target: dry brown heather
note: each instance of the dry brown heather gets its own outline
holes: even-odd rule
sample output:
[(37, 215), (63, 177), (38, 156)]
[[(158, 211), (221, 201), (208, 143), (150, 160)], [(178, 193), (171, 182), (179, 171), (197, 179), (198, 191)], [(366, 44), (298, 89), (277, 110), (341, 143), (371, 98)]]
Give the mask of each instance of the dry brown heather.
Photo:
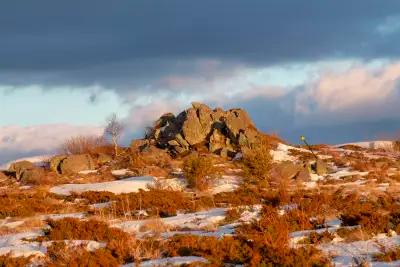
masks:
[(0, 196), (0, 218), (13, 217), (24, 217), (33, 216), (37, 214), (63, 213), (68, 212), (80, 211), (84, 208), (78, 204), (71, 203), (67, 203), (57, 198), (53, 195), (45, 191), (13, 191), (9, 192), (2, 192)]
[(89, 154), (95, 156), (101, 153), (112, 155), (113, 153), (113, 147), (106, 142), (104, 138), (96, 136), (77, 136), (66, 139), (59, 149), (61, 154), (76, 154), (74, 155), (83, 154)]
[(86, 221), (82, 221), (72, 218), (66, 218), (59, 220), (49, 220), (48, 223), (50, 227), (45, 234), (44, 240), (60, 241), (67, 240), (92, 240), (106, 242), (106, 247), (93, 252), (89, 252), (84, 249), (69, 248), (62, 242), (55, 242), (48, 250), (49, 266), (58, 266), (70, 262), (67, 266), (98, 266), (97, 264), (104, 266), (118, 266), (119, 264), (133, 262), (148, 258), (155, 258), (160, 256), (163, 247), (161, 241), (149, 238), (145, 240), (137, 240), (132, 236), (125, 232), (119, 229), (110, 227), (107, 223), (100, 221), (91, 219)]
[(243, 225), (236, 230), (238, 236), (226, 237), (221, 238), (184, 235), (174, 237), (169, 240), (166, 245), (167, 256), (187, 256), (191, 255), (204, 257), (211, 261), (212, 266), (220, 266), (227, 263), (234, 264), (243, 264), (251, 266), (309, 266), (316, 265), (321, 266), (328, 265), (328, 260), (321, 255), (320, 252), (312, 247), (306, 247), (295, 249), (289, 247), (289, 231), (288, 224), (285, 217), (279, 216), (276, 210), (270, 207), (266, 207), (263, 211), (261, 218), (259, 221)]
[(10, 255), (3, 255), (1, 256), (0, 257), (0, 267), (14, 267), (23, 266), (27, 266), (31, 263), (32, 259), (32, 257), (13, 257)]

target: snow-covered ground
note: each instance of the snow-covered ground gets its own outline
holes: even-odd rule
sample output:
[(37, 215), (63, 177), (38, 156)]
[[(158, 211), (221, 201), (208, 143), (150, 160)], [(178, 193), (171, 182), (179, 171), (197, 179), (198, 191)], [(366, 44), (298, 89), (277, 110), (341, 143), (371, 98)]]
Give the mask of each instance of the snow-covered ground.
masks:
[(50, 192), (61, 195), (69, 195), (73, 192), (80, 193), (90, 191), (94, 191), (98, 192), (105, 191), (111, 192), (117, 194), (137, 192), (141, 189), (146, 190), (150, 186), (154, 184), (154, 178), (150, 176), (143, 176), (139, 177), (133, 177), (125, 179), (108, 182), (87, 184), (66, 184), (53, 187), (50, 190)]
[(211, 191), (212, 194), (215, 194), (223, 192), (231, 192), (238, 188), (240, 184), (242, 181), (241, 177), (233, 175), (222, 175), (222, 176), (215, 180), (210, 191)]
[[(322, 250), (326, 255), (331, 255), (333, 258), (333, 262), (335, 266), (356, 266), (356, 261), (361, 262), (365, 261), (372, 262), (372, 256), (380, 252), (380, 246), (388, 247), (392, 247), (400, 245), (400, 236), (391, 237), (387, 237), (379, 236), (379, 237), (372, 239), (364, 241), (359, 241), (347, 243), (331, 243), (319, 245), (318, 248)], [(384, 265), (388, 263), (374, 263), (373, 267), (374, 266), (391, 266), (389, 265)], [(393, 266), (399, 266), (398, 264)]]
[(376, 140), (374, 141), (369, 141), (357, 142), (341, 144), (334, 146), (337, 147), (341, 147), (347, 145), (353, 145), (368, 149), (381, 149), (379, 148), (386, 149), (392, 149), (393, 145), (393, 141)]
[[(179, 214), (176, 216), (164, 218), (160, 218), (160, 220), (171, 228), (185, 228), (195, 230), (201, 230), (207, 227), (214, 226), (218, 223), (224, 220), (225, 216), (226, 208), (216, 208), (205, 211), (195, 212), (196, 213)], [(135, 233), (139, 232), (142, 227), (154, 219), (145, 219), (147, 220), (126, 221), (118, 223), (113, 226), (123, 230), (131, 233)]]
[(4, 255), (9, 254), (14, 257), (19, 257), (40, 256), (44, 256), (46, 249), (38, 242), (31, 242), (27, 240), (36, 238), (43, 235), (42, 231), (37, 231), (33, 232), (26, 232), (22, 233), (12, 234), (5, 235), (0, 237), (0, 255)]

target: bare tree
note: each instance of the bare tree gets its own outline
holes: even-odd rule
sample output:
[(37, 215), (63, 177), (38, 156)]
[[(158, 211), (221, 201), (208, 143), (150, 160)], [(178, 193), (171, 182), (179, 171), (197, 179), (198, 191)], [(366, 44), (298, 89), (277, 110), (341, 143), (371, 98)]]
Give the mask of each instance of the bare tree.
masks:
[(117, 115), (114, 113), (110, 115), (110, 116), (107, 120), (107, 124), (104, 131), (104, 136), (110, 138), (114, 146), (115, 154), (117, 157), (118, 155), (118, 143), (119, 139), (121, 136), (124, 129), (124, 127), (120, 121), (118, 120)]

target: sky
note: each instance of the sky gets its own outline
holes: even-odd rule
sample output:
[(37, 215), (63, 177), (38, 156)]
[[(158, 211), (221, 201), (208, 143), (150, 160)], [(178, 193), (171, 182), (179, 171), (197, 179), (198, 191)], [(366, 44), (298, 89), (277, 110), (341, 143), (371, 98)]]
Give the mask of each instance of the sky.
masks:
[(32, 1), (0, 0), (0, 163), (19, 157), (55, 151), (63, 140), (72, 136), (102, 134), (106, 117), (115, 112), (126, 127), (122, 142), (127, 145), (131, 139), (142, 136), (145, 127), (165, 112), (177, 113), (189, 107), (192, 101), (201, 101), (213, 107), (233, 108), (240, 107), (247, 110), (260, 130), (279, 135), (290, 143), (297, 143), (300, 135), (305, 134), (311, 143), (343, 143), (352, 141), (396, 138), (400, 133), (400, 58), (400, 0), (353, 0), (349, 1), (293, 0), (167, 0), (106, 1), (102, 0), (68, 1), (40, 0)]

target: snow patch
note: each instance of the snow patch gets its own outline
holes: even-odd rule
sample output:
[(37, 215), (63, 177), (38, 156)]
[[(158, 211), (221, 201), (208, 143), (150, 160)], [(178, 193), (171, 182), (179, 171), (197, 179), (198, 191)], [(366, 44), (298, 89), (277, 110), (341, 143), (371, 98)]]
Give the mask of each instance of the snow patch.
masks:
[(106, 191), (111, 192), (115, 194), (129, 193), (133, 192), (137, 192), (141, 189), (146, 190), (150, 186), (154, 184), (154, 178), (150, 176), (143, 176), (141, 177), (133, 177), (125, 179), (115, 181), (99, 183), (85, 184), (66, 184), (53, 187), (50, 190), (50, 192), (60, 195), (69, 195), (73, 192), (80, 193), (90, 191), (94, 191), (99, 192)]
[(212, 186), (211, 193), (213, 194), (217, 194), (223, 192), (230, 192), (234, 191), (239, 187), (242, 180), (241, 177), (237, 176), (228, 175), (224, 175), (220, 178), (215, 180), (213, 185)]
[[(176, 216), (164, 218), (159, 218), (162, 222), (172, 227), (178, 227), (182, 228), (195, 229), (199, 230), (216, 224), (221, 221), (224, 220), (226, 208), (215, 208), (206, 211), (194, 212), (196, 213), (179, 214)], [(130, 233), (139, 232), (140, 228), (144, 225), (153, 219), (145, 219), (147, 220), (126, 221), (119, 223), (112, 225)]]

